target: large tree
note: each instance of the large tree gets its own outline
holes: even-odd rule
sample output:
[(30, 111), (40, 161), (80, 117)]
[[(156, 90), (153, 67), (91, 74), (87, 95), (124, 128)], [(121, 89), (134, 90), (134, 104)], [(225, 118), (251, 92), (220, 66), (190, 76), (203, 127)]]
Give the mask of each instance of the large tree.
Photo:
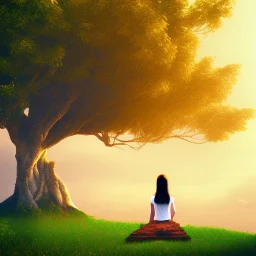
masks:
[[(195, 1), (181, 0), (63, 0), (56, 1), (43, 0), (1, 0), (0, 8), (0, 127), (7, 130), (13, 143), (16, 147), (17, 175), (14, 194), (0, 205), (0, 212), (13, 212), (23, 209), (31, 211), (48, 208), (54, 206), (65, 213), (74, 208), (66, 187), (56, 173), (54, 162), (47, 160), (47, 150), (69, 136), (78, 134), (94, 135), (107, 146), (129, 145), (137, 149), (149, 142), (159, 142), (171, 138), (179, 138), (195, 143), (223, 141), (234, 132), (245, 130), (246, 123), (255, 114), (251, 108), (239, 109), (231, 106), (226, 102), (238, 75), (238, 65), (229, 65), (222, 67), (214, 67), (213, 59), (209, 57), (196, 61), (200, 33), (210, 33), (220, 27), (223, 18), (230, 17), (233, 4), (233, 0), (199, 0)], [(28, 114), (24, 113), (25, 108), (29, 109)]]

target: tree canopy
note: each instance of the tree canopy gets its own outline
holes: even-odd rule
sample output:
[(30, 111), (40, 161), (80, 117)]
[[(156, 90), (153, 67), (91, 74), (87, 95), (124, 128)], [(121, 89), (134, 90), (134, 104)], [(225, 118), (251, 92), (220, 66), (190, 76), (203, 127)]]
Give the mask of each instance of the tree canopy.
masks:
[[(215, 67), (211, 56), (196, 61), (200, 33), (211, 33), (220, 27), (224, 18), (230, 18), (234, 0), (198, 0), (194, 1), (180, 0), (63, 0), (56, 1), (44, 0), (5, 0), (0, 5), (0, 126), (7, 129), (13, 142), (20, 140), (36, 143), (40, 141), (43, 149), (51, 147), (63, 139), (76, 134), (95, 135), (108, 146), (137, 142), (143, 144), (149, 142), (159, 142), (174, 137), (198, 143), (202, 141), (223, 141), (235, 132), (245, 130), (247, 121), (254, 116), (254, 110), (248, 108), (240, 109), (230, 106), (226, 101), (236, 82), (239, 72), (239, 65), (231, 64), (221, 67)], [(124, 134), (131, 134), (133, 139), (125, 140), (120, 137)], [(28, 117), (24, 113), (24, 108), (29, 108)]]

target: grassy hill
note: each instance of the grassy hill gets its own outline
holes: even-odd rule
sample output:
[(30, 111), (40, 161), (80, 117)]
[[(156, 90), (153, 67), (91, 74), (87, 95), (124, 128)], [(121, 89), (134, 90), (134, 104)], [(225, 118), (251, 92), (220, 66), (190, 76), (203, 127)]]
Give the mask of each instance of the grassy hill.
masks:
[(144, 255), (157, 256), (171, 255), (194, 256), (208, 255), (209, 256), (239, 256), (256, 256), (256, 234), (251, 234), (244, 232), (238, 232), (224, 229), (208, 227), (197, 227), (188, 225), (182, 227), (192, 239), (188, 241), (150, 241), (126, 243), (125, 238), (134, 231), (140, 228), (141, 223), (137, 223), (114, 221), (108, 221), (101, 219), (95, 219), (91, 217), (83, 218), (61, 218), (49, 217), (31, 218), (0, 218), (0, 256), (10, 255), (49, 256), (66, 255), (70, 256), (77, 255), (86, 255), (90, 256), (94, 255), (119, 256), (140, 256)]

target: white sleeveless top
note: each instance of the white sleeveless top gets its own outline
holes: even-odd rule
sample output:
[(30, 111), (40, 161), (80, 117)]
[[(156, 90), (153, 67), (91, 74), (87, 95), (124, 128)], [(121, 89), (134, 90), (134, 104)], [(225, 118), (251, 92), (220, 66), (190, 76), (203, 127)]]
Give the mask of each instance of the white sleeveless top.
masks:
[(156, 204), (154, 201), (155, 196), (154, 194), (151, 198), (151, 202), (154, 206), (155, 212), (154, 220), (160, 220), (158, 221), (166, 220), (170, 220), (171, 218), (170, 210), (171, 204), (172, 202), (175, 211), (176, 213), (176, 210), (174, 202), (174, 198), (172, 197), (170, 197), (170, 201), (169, 204)]

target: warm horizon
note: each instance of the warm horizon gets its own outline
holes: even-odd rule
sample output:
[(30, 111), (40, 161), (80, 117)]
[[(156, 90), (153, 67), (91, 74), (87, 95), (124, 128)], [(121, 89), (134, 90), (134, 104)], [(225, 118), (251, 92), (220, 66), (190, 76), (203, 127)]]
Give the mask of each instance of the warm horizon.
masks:
[[(156, 179), (159, 174), (164, 174), (168, 177), (169, 191), (174, 198), (177, 211), (174, 220), (182, 225), (212, 226), (247, 232), (256, 233), (256, 164), (253, 153), (256, 148), (256, 119), (249, 121), (246, 131), (233, 134), (228, 141), (198, 145), (179, 140), (173, 139), (160, 144), (149, 144), (138, 151), (123, 146), (123, 150), (105, 147), (95, 136), (75, 136), (67, 138), (49, 150), (48, 155), (49, 160), (56, 162), (58, 175), (64, 180), (76, 206), (87, 214), (99, 219), (145, 223), (149, 221), (150, 209), (150, 198), (156, 191)], [(256, 35), (254, 29), (256, 4), (255, 0), (237, 0), (233, 13), (232, 18), (223, 21), (223, 26), (214, 33), (203, 38), (199, 51), (198, 58), (205, 56), (215, 56), (215, 66), (223, 66), (229, 64), (241, 64), (241, 71), (238, 82), (234, 87), (228, 101), (232, 105), (239, 108), (256, 108), (255, 94), (256, 96), (254, 67), (252, 62), (256, 60)], [(13, 193), (16, 175), (15, 148), (11, 142), (6, 130), (0, 130), (0, 176), (0, 203)]]

